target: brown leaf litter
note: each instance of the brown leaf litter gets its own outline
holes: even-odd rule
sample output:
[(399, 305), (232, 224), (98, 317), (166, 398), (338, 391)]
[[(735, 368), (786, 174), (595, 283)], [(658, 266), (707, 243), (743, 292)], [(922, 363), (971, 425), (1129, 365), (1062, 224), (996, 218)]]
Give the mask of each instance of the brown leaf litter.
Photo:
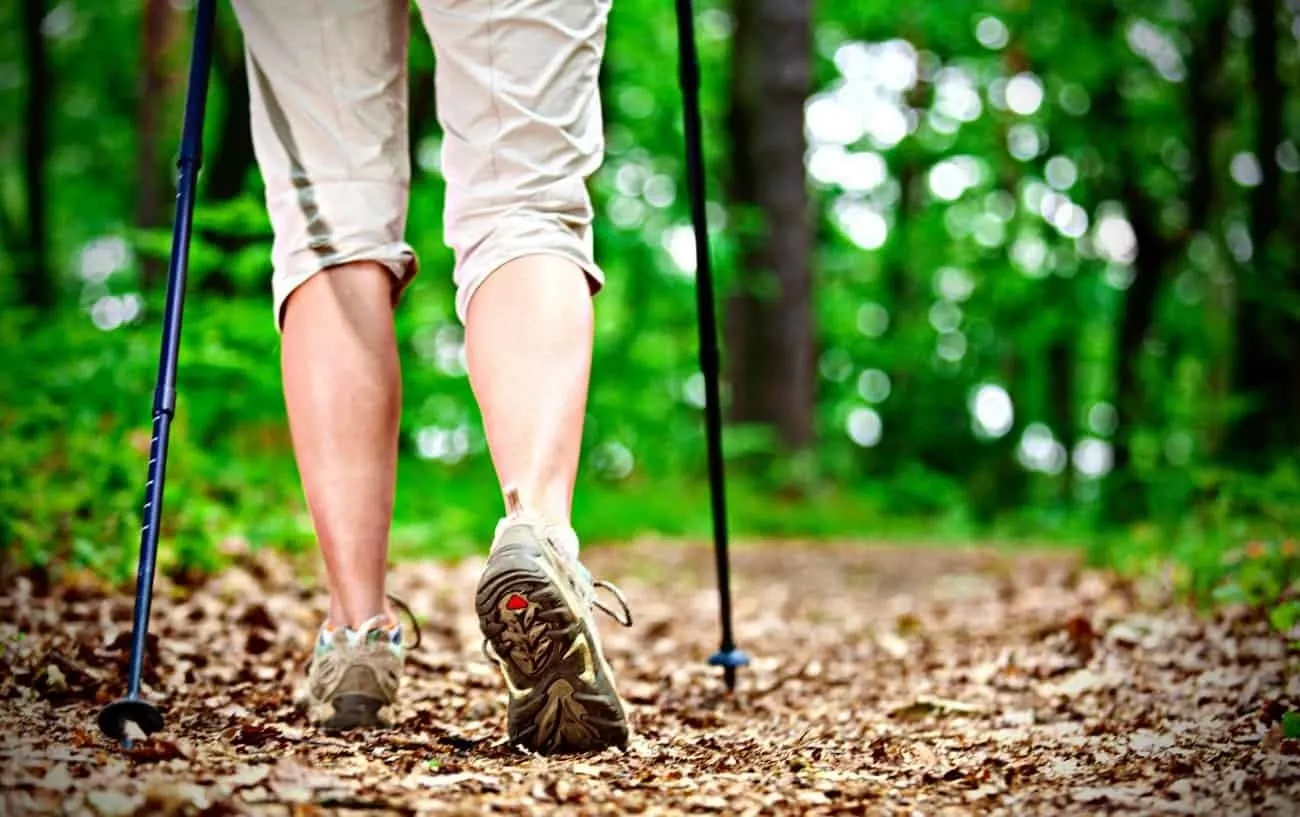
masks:
[(325, 601), (316, 581), (283, 559), (257, 551), (215, 578), (187, 587), (159, 580), (145, 694), (165, 708), (166, 728), (127, 753), (103, 739), (93, 725), (97, 709), (122, 693), (132, 598), (79, 582), (47, 589), (21, 577), (0, 595), (0, 813), (124, 815), (530, 814), (1273, 814), (1300, 814), (1300, 742), (1282, 738), (1281, 714), (1300, 705), (1297, 660), (1257, 617), (1238, 610), (1199, 617), (1156, 592), (1080, 568), (1068, 555), (760, 543), (734, 553), (738, 642), (755, 657), (734, 697), (724, 694), (718, 672), (705, 662), (717, 643), (717, 604), (708, 548), (642, 541), (586, 553), (595, 574), (620, 583), (638, 617), (632, 630), (603, 625), (606, 649), (630, 709), (635, 736), (628, 750), (584, 757), (534, 758), (505, 744), (502, 685), (481, 654), (471, 600), (481, 560), (395, 567), (392, 589), (424, 617), (425, 644), (411, 654), (398, 726), (366, 734), (326, 735), (310, 727), (292, 705), (293, 693)]

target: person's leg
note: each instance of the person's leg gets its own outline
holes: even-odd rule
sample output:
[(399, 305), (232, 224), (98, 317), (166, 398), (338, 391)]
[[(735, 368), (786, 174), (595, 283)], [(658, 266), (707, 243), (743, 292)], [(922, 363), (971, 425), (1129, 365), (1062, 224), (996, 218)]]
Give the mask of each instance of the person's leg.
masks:
[(592, 292), (603, 280), (592, 256), (592, 209), (585, 182), (602, 161), (603, 139), (597, 82), (610, 3), (600, 0), (509, 0), (476, 6), (426, 0), (420, 4), (437, 53), (438, 110), (444, 124), (443, 167), (447, 181), (446, 238), (456, 253), (457, 314), (466, 324), (468, 368), (508, 513), (498, 527), (476, 594), (476, 607), (489, 654), (501, 667), (508, 692), (507, 722), (511, 742), (539, 752), (585, 751), (626, 744), (628, 724), (593, 622), (594, 582), (577, 560), (578, 540), (570, 521), (592, 352)]
[[(593, 314), (590, 289), (580, 267), (558, 256), (535, 255), (512, 260), (491, 275), (477, 291), (468, 309), (466, 336), (469, 377), (480, 409), (496, 472), (503, 487), (516, 489), (521, 506), (559, 524), (569, 525), (587, 398), (593, 339)], [(521, 404), (520, 395), (529, 395), (526, 404)]]
[(568, 524), (585, 410), (592, 344), (592, 292), (602, 284), (604, 276), (592, 257), (592, 208), (585, 182), (603, 160), (603, 133), (597, 81), (604, 47), (608, 0), (505, 0), (470, 10), (446, 0), (424, 0), (419, 4), (438, 56), (436, 87), (445, 135), (442, 166), (447, 181), (446, 240), (456, 253), (457, 315), (466, 325), (468, 369), (501, 488), (515, 488), (525, 509)]
[(393, 501), (400, 405), (400, 372), (392, 318), (392, 272), (375, 262), (363, 261), (339, 265), (307, 280), (289, 298), (284, 309), (282, 356), (283, 385), (295, 454), (331, 590), (330, 624), (355, 628), (386, 611), (385, 583), (388, 537)]
[(278, 0), (274, 3), (235, 0), (234, 6), (244, 37), (250, 85), (253, 140), (275, 237), (272, 249), (274, 316), (282, 333), (282, 376), (294, 450), (331, 590), (330, 615), (319, 636), (305, 692), (314, 720), (332, 728), (383, 722), (383, 709), (395, 700), (401, 670), (401, 628), (386, 611), (384, 587), (396, 461), (400, 376), (391, 315), (396, 292), (415, 270), (414, 253), (402, 240), (409, 182), (406, 112), (407, 11), (405, 5), (387, 0)]

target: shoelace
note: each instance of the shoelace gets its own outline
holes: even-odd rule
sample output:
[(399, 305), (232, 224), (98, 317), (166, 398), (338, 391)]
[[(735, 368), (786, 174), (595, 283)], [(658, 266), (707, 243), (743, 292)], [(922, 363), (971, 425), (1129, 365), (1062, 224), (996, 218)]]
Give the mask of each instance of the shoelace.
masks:
[[(610, 582), (602, 580), (596, 580), (585, 566), (575, 560), (574, 566), (591, 584), (593, 589), (590, 603), (594, 609), (598, 609), (613, 619), (622, 626), (630, 628), (633, 624), (630, 608), (624, 596), (617, 586)], [(595, 597), (595, 590), (605, 589), (614, 597), (622, 611), (622, 617)], [(563, 544), (555, 539), (553, 534), (548, 533), (543, 535), (555, 552), (560, 553), (564, 552)]]
[[(415, 649), (419, 647), (422, 641), (422, 635), (417, 618), (407, 604), (398, 597), (391, 595), (385, 596), (401, 614), (405, 614), (410, 623), (415, 635), (414, 643), (401, 645), (406, 649)], [(382, 628), (386, 620), (386, 616), (376, 616), (360, 624), (356, 631), (356, 637), (359, 642), (364, 642), (368, 633)]]
[[(612, 583), (594, 578), (579, 562), (578, 567), (592, 584), (593, 591), (590, 603), (594, 609), (602, 611), (622, 626), (630, 628), (633, 624), (632, 614), (625, 598), (620, 590)], [(506, 520), (521, 521), (527, 516), (518, 491), (514, 486), (506, 486), (505, 497), (507, 511)], [(595, 590), (605, 589), (613, 596), (622, 612), (622, 617), (595, 597)], [(556, 552), (563, 552), (563, 546), (550, 535), (543, 534)], [(481, 646), (485, 656), (491, 657), (488, 653), (489, 643), (485, 640)]]
[[(408, 618), (415, 634), (415, 641), (408, 646), (403, 644), (403, 649), (417, 649), (422, 641), (422, 635), (417, 618), (406, 603), (399, 598), (388, 594), (386, 598), (402, 613)], [(361, 625), (358, 632), (359, 640), (364, 641), (366, 634), (377, 627), (384, 617), (377, 616)], [(317, 656), (314, 649), (305, 662), (305, 671), (309, 673)]]
[(632, 614), (624, 596), (617, 586), (607, 581), (601, 580), (593, 580), (593, 589), (605, 589), (614, 597), (622, 611), (623, 617), (619, 617), (616, 613), (593, 596), (592, 601), (593, 607), (600, 610), (608, 615), (621, 625), (629, 628), (633, 626)]
[(386, 597), (398, 610), (400, 613), (404, 613), (411, 624), (415, 639), (414, 643), (409, 645), (409, 649), (414, 649), (418, 648), (422, 640), (422, 633), (419, 626), (417, 618), (406, 603), (397, 597), (390, 594)]

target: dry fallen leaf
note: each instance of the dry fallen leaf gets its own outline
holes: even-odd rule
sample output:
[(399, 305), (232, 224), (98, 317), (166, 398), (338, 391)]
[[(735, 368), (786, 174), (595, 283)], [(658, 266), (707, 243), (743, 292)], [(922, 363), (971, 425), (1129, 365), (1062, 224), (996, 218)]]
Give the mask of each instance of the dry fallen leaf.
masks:
[(139, 733), (134, 755), (104, 740), (93, 725), (96, 706), (120, 695), (131, 597), (88, 584), (62, 595), (17, 577), (0, 595), (0, 813), (185, 815), (402, 814), (855, 814), (1284, 814), (1300, 797), (1296, 744), (1278, 727), (1283, 714), (1300, 709), (1300, 677), (1290, 670), (1285, 647), (1258, 616), (1203, 617), (1181, 607), (1142, 607), (1101, 572), (1079, 573), (1071, 557), (1057, 553), (1008, 555), (859, 546), (770, 544), (738, 546), (734, 553), (737, 640), (754, 656), (731, 696), (707, 661), (717, 609), (709, 547), (645, 541), (623, 548), (584, 548), (592, 572), (621, 584), (644, 628), (601, 627), (602, 640), (628, 702), (633, 731), (628, 750), (578, 758), (531, 758), (506, 743), (504, 689), (493, 667), (475, 653), (480, 637), (471, 594), (484, 560), (399, 565), (392, 572), (392, 589), (436, 625), (408, 664), (395, 728), (334, 735), (310, 727), (292, 698), (327, 598), (287, 561), (262, 549), (225, 575), (181, 585), (159, 576), (145, 695), (167, 706), (167, 731), (150, 739)]
[(109, 790), (98, 790), (87, 793), (87, 801), (97, 814), (101, 817), (119, 817), (134, 814), (143, 798), (136, 796), (131, 796), (120, 792)]
[(155, 781), (144, 790), (145, 809), (154, 814), (168, 814), (183, 813), (190, 810), (206, 810), (212, 805), (208, 791), (202, 786), (193, 783), (174, 781)]
[(45, 686), (48, 691), (54, 693), (66, 691), (68, 687), (68, 682), (62, 671), (58, 666), (51, 664), (46, 667), (44, 671)]
[(924, 717), (931, 714), (973, 714), (981, 712), (982, 708), (976, 705), (958, 701), (926, 696), (919, 696), (914, 701), (891, 710), (891, 716), (896, 718), (911, 719)]
[(499, 781), (493, 777), (471, 772), (460, 772), (451, 774), (433, 775), (413, 775), (406, 778), (406, 784), (412, 787), (430, 789), (436, 789), (453, 787), (465, 782), (477, 782), (491, 787), (499, 785)]
[(886, 653), (896, 659), (904, 659), (910, 651), (910, 646), (906, 640), (892, 632), (882, 630), (876, 634), (875, 640), (877, 645)]
[(60, 792), (68, 791), (73, 787), (74, 782), (68, 771), (67, 763), (59, 763), (50, 768), (38, 784), (42, 788)]
[(151, 736), (137, 742), (129, 751), (129, 755), (133, 760), (143, 763), (154, 763), (187, 757), (187, 749), (182, 742), (169, 740), (156, 736)]
[(271, 770), (270, 765), (242, 765), (232, 774), (224, 779), (234, 787), (238, 788), (256, 785), (266, 780)]

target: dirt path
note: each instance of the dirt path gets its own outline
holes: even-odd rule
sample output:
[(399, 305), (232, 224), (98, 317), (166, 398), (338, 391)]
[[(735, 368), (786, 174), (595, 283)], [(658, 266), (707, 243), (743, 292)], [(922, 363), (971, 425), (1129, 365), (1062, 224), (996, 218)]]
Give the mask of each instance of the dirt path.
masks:
[(1300, 672), (1287, 673), (1284, 645), (1257, 623), (1227, 615), (1203, 622), (1184, 612), (1160, 612), (1160, 600), (1075, 568), (1067, 557), (853, 547), (753, 546), (734, 555), (740, 643), (756, 656), (735, 699), (723, 697), (717, 672), (704, 662), (718, 641), (712, 567), (707, 549), (646, 542), (626, 548), (588, 551), (593, 572), (620, 583), (638, 618), (632, 630), (605, 625), (607, 650), (630, 704), (636, 736), (628, 753), (566, 759), (529, 758), (505, 745), (500, 683), (483, 658), (469, 600), (480, 563), (403, 565), (392, 588), (427, 617), (424, 646), (412, 653), (401, 728), (360, 737), (329, 737), (310, 730), (292, 708), (291, 691), (320, 611), (320, 597), (283, 562), (258, 557), (195, 590), (161, 586), (154, 619), (160, 638), (152, 696), (168, 705), (168, 730), (127, 757), (101, 739), (92, 723), (98, 702), (118, 695), (124, 662), (130, 599), (109, 599), (93, 587), (70, 587), (47, 596), (24, 579), (0, 598), (0, 789), (4, 816), (38, 813), (157, 814), (689, 813), (1018, 814), (1300, 814), (1300, 741), (1282, 740), (1278, 718), (1300, 704)]

